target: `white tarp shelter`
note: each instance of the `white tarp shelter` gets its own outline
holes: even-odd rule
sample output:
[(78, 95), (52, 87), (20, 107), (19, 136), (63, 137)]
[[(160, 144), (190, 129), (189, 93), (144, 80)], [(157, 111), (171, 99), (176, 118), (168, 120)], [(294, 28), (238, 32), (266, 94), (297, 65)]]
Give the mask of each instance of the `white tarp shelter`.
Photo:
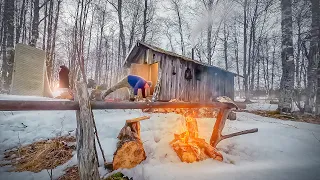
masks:
[(45, 51), (23, 44), (17, 44), (15, 50), (14, 61), (12, 82), (10, 94), (17, 95), (39, 96), (43, 96), (52, 97), (52, 94), (50, 89), (46, 72), (46, 55)]

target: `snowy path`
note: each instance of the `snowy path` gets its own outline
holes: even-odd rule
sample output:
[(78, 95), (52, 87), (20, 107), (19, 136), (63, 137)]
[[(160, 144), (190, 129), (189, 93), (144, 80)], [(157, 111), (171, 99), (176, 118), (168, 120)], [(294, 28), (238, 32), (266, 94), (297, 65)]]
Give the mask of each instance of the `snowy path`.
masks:
[[(224, 162), (220, 162), (209, 159), (205, 161), (191, 164), (182, 163), (168, 144), (173, 138), (173, 134), (181, 129), (181, 116), (174, 114), (151, 114), (151, 120), (141, 121), (141, 135), (148, 158), (140, 165), (132, 169), (122, 171), (127, 175), (132, 177), (136, 180), (148, 179), (152, 180), (165, 179), (172, 180), (193, 179), (233, 179), (261, 179), (265, 180), (276, 179), (284, 180), (307, 179), (320, 179), (320, 125), (309, 124), (300, 122), (284, 121), (263, 117), (256, 115), (242, 112), (237, 114), (237, 121), (227, 121), (224, 132), (229, 133), (241, 130), (259, 128), (259, 132), (228, 139), (219, 143), (218, 148), (224, 155)], [(76, 127), (75, 111), (36, 111), (34, 112), (0, 112), (0, 159), (4, 150), (21, 144), (27, 144), (42, 139), (49, 138), (70, 133), (73, 134)], [(117, 141), (116, 137), (119, 131), (123, 126), (126, 119), (146, 115), (138, 110), (101, 110), (94, 113), (103, 148), (108, 161), (112, 161), (112, 155), (115, 149)], [(0, 180), (7, 179), (49, 179), (47, 172), (34, 173), (26, 172), (18, 173), (6, 172), (9, 167), (1, 167), (0, 172)], [(212, 130), (214, 119), (198, 119), (200, 136), (209, 140)], [(72, 160), (54, 170), (54, 177), (61, 176), (63, 169), (76, 163), (76, 155)], [(104, 170), (100, 168), (100, 174), (106, 174)]]

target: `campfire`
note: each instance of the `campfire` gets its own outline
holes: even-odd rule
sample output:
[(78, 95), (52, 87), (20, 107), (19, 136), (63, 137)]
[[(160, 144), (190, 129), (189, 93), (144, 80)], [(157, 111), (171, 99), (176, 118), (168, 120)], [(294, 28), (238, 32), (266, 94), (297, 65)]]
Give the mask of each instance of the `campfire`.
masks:
[(204, 160), (208, 158), (212, 158), (216, 160), (220, 161), (224, 160), (222, 154), (218, 152), (216, 148), (213, 147), (209, 144), (203, 139), (198, 137), (198, 128), (196, 119), (192, 116), (188, 115), (189, 116), (185, 116), (185, 127), (182, 133), (180, 134), (174, 134), (174, 140), (170, 142), (170, 144), (182, 162), (192, 163), (192, 162)]

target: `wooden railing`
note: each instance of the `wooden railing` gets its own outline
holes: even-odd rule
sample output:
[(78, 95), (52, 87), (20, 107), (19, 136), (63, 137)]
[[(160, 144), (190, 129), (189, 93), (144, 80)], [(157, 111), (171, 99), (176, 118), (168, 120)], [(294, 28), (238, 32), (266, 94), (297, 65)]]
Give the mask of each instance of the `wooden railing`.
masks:
[[(233, 104), (216, 102), (206, 103), (169, 102), (102, 102), (90, 101), (85, 83), (77, 83), (76, 86), (78, 101), (31, 101), (9, 100), (0, 100), (0, 111), (27, 111), (50, 110), (76, 110), (77, 120), (77, 131), (76, 131), (78, 164), (80, 179), (83, 180), (96, 180), (100, 179), (99, 177), (97, 163), (98, 162), (96, 154), (94, 150), (94, 140), (96, 135), (99, 144), (99, 138), (98, 138), (92, 111), (92, 109), (136, 109), (159, 108), (198, 108), (205, 107), (218, 108), (220, 109), (214, 126), (210, 141), (211, 146), (216, 147), (221, 140), (235, 136), (256, 132), (259, 130), (257, 129), (253, 129), (239, 132), (227, 135), (222, 135), (221, 133), (224, 127), (226, 119), (231, 110), (235, 105)], [(244, 107), (241, 103), (236, 105), (241, 108)]]
[[(203, 107), (222, 108), (232, 108), (232, 105), (227, 104), (218, 102), (206, 103), (198, 103), (176, 102), (148, 102), (150, 103), (142, 102), (106, 102), (90, 101), (91, 109), (135, 109), (158, 108), (199, 108)], [(48, 110), (79, 110), (79, 102), (73, 101), (29, 101), (7, 100), (0, 100), (0, 111), (25, 111)]]

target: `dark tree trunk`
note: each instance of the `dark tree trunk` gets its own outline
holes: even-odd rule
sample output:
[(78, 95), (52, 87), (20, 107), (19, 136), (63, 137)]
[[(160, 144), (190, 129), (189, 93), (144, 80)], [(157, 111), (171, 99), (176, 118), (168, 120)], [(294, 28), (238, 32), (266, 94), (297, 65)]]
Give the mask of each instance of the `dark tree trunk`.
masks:
[(25, 16), (25, 14), (24, 14), (26, 7), (25, 9), (26, 5), (26, 0), (23, 0), (22, 3), (22, 5), (20, 11), (19, 24), (16, 29), (16, 44), (19, 42), (21, 34), (21, 30)]
[(5, 38), (6, 41), (2, 41), (7, 43), (6, 44), (4, 49), (5, 51), (3, 60), (3, 72), (2, 73), (4, 81), (4, 89), (9, 90), (11, 84), (13, 68), (14, 45), (15, 41), (14, 42), (15, 34), (14, 20), (15, 6), (15, 1), (9, 0), (5, 0), (4, 12), (5, 24), (4, 28), (6, 29), (5, 31), (6, 33), (4, 34)]
[(47, 35), (46, 55), (47, 60), (46, 61), (47, 70), (47, 74), (49, 82), (50, 84), (51, 82), (53, 71), (53, 66), (51, 50), (52, 46), (52, 32), (53, 14), (53, 9), (54, 3), (53, 5), (53, 0), (51, 0), (49, 6), (48, 18)]
[(297, 21), (298, 34), (297, 37), (298, 35), (297, 46), (297, 54), (295, 68), (296, 77), (295, 75), (296, 81), (298, 90), (299, 89), (301, 89), (301, 78), (300, 65), (301, 67), (300, 62), (301, 46), (302, 41), (301, 38), (301, 16), (299, 16), (296, 21)]
[(36, 47), (37, 41), (39, 36), (39, 32), (38, 28), (39, 24), (39, 0), (33, 0), (33, 17), (32, 26), (31, 39), (29, 45), (35, 47)]
[(281, 10), (282, 14), (281, 19), (282, 19), (281, 23), (282, 35), (282, 50), (281, 54), (282, 64), (282, 75), (280, 85), (280, 92), (279, 109), (281, 113), (290, 113), (292, 109), (292, 103), (294, 83), (294, 67), (295, 69), (294, 63), (293, 48), (292, 15), (292, 4), (291, 0), (281, 0)]
[(254, 72), (256, 61), (256, 59), (255, 52), (260, 50), (259, 49), (258, 47), (256, 51), (256, 21), (258, 17), (258, 0), (256, 0), (255, 3), (254, 13), (252, 19), (251, 18), (250, 34), (249, 47), (248, 66), (248, 77), (252, 79), (248, 81), (249, 85), (249, 92), (253, 92), (254, 84), (254, 76), (255, 76)]
[(249, 79), (247, 72), (247, 0), (244, 0), (244, 19), (243, 17), (244, 25), (243, 34), (244, 42), (243, 49), (244, 47), (243, 58), (243, 66), (244, 80), (243, 84), (245, 92), (245, 95), (246, 101), (250, 101), (249, 98), (249, 92), (248, 85), (249, 87), (248, 81), (248, 77)]
[(47, 14), (47, 2), (45, 5), (44, 17), (45, 15), (44, 19), (44, 23), (43, 36), (42, 46), (42, 50), (45, 50), (46, 48), (46, 38), (47, 24), (47, 16), (46, 18)]
[(184, 55), (185, 55), (185, 49), (183, 32), (182, 23), (181, 11), (179, 2), (175, 0), (171, 0), (171, 2), (173, 6), (173, 8), (176, 14), (178, 23), (178, 31), (180, 38), (181, 54)]
[[(22, 33), (22, 41), (20, 42), (25, 43), (26, 43), (27, 35), (27, 30), (26, 21), (26, 17), (24, 17), (23, 20), (23, 25), (22, 30), (23, 28)], [(28, 9), (29, 8), (25, 8), (24, 12), (24, 16), (26, 16)], [(26, 3), (26, 7), (28, 7), (29, 1), (30, 0), (27, 0)]]
[(119, 63), (122, 64), (122, 60), (126, 57), (126, 46), (125, 41), (124, 28), (122, 18), (122, 0), (118, 0), (118, 17), (119, 23), (120, 33), (120, 37), (122, 49), (122, 57)]
[(86, 69), (86, 73), (88, 73), (89, 60), (90, 54), (91, 41), (92, 35), (92, 30), (94, 18), (94, 15), (95, 11), (93, 11), (92, 14), (90, 26), (89, 33), (89, 37), (88, 44), (89, 42), (87, 49), (87, 55), (85, 69)]
[(207, 59), (209, 64), (212, 65), (212, 28), (213, 24), (211, 23), (213, 23), (211, 18), (212, 18), (211, 16), (213, 8), (213, 0), (209, 0), (208, 3), (209, 20), (207, 29)]
[(145, 0), (144, 5), (143, 21), (143, 30), (142, 41), (145, 42), (146, 35), (147, 31), (147, 16), (148, 0)]
[[(240, 82), (240, 78), (239, 74), (240, 76), (239, 63), (239, 49), (238, 45), (237, 32), (236, 28), (235, 27), (234, 40), (235, 48), (234, 50), (236, 62), (236, 70), (238, 75), (237, 77), (238, 81), (238, 85), (239, 93), (241, 89)], [(240, 92), (239, 95), (241, 94)]]
[[(140, 10), (140, 6), (138, 2), (136, 2), (135, 7), (136, 5), (135, 10), (135, 11), (132, 17), (131, 27), (130, 31), (129, 44), (128, 49), (130, 50), (133, 44), (134, 39), (135, 35), (135, 29), (137, 24), (139, 12)], [(145, 39), (143, 39), (144, 38), (146, 37), (143, 37), (145, 32), (143, 32), (142, 37), (142, 42), (143, 41), (145, 41)], [(145, 23), (144, 21), (143, 23)]]
[(226, 28), (226, 23), (224, 23), (224, 27), (223, 31), (224, 37), (224, 44), (223, 42), (224, 50), (224, 55), (225, 65), (225, 69), (228, 70), (228, 39), (229, 33), (227, 29)]
[(276, 46), (276, 37), (273, 37), (273, 46), (272, 61), (272, 67), (271, 82), (271, 89), (274, 90), (274, 81), (275, 73), (274, 75), (275, 64), (275, 60)]
[[(52, 63), (52, 68), (51, 73), (55, 72), (54, 71), (55, 54), (56, 37), (56, 33), (58, 25), (60, 10), (60, 5), (62, 1), (63, 0), (58, 0), (56, 10), (56, 16), (54, 21), (53, 36), (52, 41), (51, 54), (50, 52), (51, 56), (51, 60), (50, 60)], [(48, 80), (51, 82), (52, 82), (53, 78), (52, 73), (51, 75), (51, 79)]]

